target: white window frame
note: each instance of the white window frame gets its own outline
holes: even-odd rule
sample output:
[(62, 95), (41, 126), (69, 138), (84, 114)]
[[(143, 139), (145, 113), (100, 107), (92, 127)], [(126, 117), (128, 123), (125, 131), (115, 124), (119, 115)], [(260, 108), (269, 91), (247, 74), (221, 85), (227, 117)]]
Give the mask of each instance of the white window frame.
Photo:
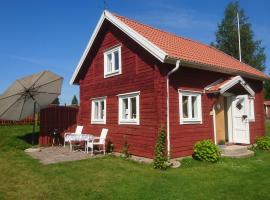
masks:
[[(106, 97), (98, 97), (100, 98), (95, 98), (91, 99), (91, 124), (106, 124)], [(98, 102), (99, 109), (101, 109), (101, 102), (104, 101), (104, 116), (102, 120), (100, 117), (100, 115), (98, 119), (95, 119), (95, 103)], [(98, 112), (101, 113), (101, 111)]]
[[(201, 99), (202, 93), (197, 91), (187, 91), (179, 90), (179, 110), (180, 124), (202, 124), (202, 101)], [(192, 112), (191, 103), (191, 97), (194, 96), (197, 98), (197, 118), (193, 118), (189, 117), (190, 118), (184, 118), (183, 115), (183, 107), (182, 102), (183, 100), (183, 96), (188, 96), (188, 102), (189, 100), (188, 107), (188, 114), (190, 117)]]
[[(121, 52), (121, 46), (115, 46), (117, 47), (109, 48), (111, 49), (105, 51), (104, 54), (104, 78), (105, 78), (117, 75), (122, 73), (122, 61), (121, 57), (122, 59)], [(107, 59), (109, 54), (113, 55), (112, 56), (112, 63), (113, 63), (112, 67), (112, 71), (110, 72), (108, 72), (107, 65), (108, 60)], [(118, 51), (119, 59), (119, 69), (117, 70), (115, 70), (115, 61), (114, 52), (115, 52)]]
[[(140, 123), (140, 91), (135, 92), (122, 94), (117, 95), (118, 97), (118, 103), (119, 101), (118, 110), (118, 123), (121, 124), (135, 125), (139, 125)], [(128, 107), (130, 110), (128, 110), (129, 114), (129, 119), (124, 119), (122, 115), (123, 105), (123, 99), (128, 99)], [(136, 97), (136, 119), (131, 119), (130, 117), (131, 113), (131, 100), (129, 99)]]
[(250, 97), (249, 95), (248, 99), (248, 103), (249, 111), (248, 116), (249, 114), (248, 118), (250, 122), (255, 122), (255, 99), (254, 97)]

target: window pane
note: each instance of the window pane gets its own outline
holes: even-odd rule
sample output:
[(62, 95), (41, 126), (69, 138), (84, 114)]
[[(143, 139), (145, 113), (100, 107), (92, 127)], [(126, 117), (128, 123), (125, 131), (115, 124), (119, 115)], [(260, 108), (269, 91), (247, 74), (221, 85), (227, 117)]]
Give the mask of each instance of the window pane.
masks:
[(104, 119), (104, 101), (99, 102), (101, 103), (101, 119)]
[(114, 53), (114, 63), (115, 61), (114, 66), (114, 70), (117, 71), (119, 70), (119, 53), (120, 52), (116, 51)]
[(136, 119), (137, 114), (136, 111), (136, 97), (132, 97), (134, 98), (131, 98), (131, 117), (132, 119)]
[(183, 110), (183, 118), (188, 118), (188, 96), (183, 96), (182, 98), (182, 102), (183, 106), (182, 104), (183, 108), (182, 106)]
[(112, 72), (112, 63), (113, 65), (112, 60), (112, 54), (107, 54), (107, 72), (110, 72), (108, 73)]
[(94, 119), (98, 119), (98, 102), (94, 102)]
[(124, 119), (128, 119), (128, 99), (123, 99), (122, 102), (123, 103), (122, 108), (122, 118)]
[(197, 97), (195, 96), (191, 96), (192, 107), (191, 105), (192, 109), (192, 118), (197, 118), (198, 116), (198, 112), (197, 101)]

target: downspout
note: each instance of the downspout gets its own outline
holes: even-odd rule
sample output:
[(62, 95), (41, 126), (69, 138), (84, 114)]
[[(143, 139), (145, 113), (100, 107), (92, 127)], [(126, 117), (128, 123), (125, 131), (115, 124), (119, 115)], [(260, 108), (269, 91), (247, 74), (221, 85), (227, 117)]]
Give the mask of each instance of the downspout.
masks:
[(170, 71), (168, 73), (166, 77), (167, 81), (166, 79), (167, 85), (167, 154), (169, 160), (171, 156), (170, 137), (170, 114), (169, 107), (170, 109), (169, 102), (169, 77), (174, 73), (180, 68), (180, 60), (177, 60), (176, 63), (175, 67)]

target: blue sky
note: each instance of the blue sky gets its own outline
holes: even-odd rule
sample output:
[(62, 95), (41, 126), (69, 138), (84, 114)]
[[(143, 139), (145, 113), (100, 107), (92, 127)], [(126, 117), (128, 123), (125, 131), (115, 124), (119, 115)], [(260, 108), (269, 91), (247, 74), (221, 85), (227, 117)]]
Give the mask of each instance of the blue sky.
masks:
[[(0, 76), (0, 93), (2, 93), (15, 79), (44, 70), (50, 70), (64, 77), (64, 81), (62, 93), (60, 100), (63, 105), (65, 103), (70, 104), (73, 94), (78, 96), (79, 90), (78, 86), (70, 86), (69, 81), (96, 24), (103, 10), (103, 0), (79, 0), (75, 1), (67, 0), (49, 0), (43, 1), (39, 0), (2, 0), (0, 8), (0, 67), (1, 71)], [(135, 19), (158, 28), (184, 36), (208, 44), (215, 39), (215, 32), (217, 27), (217, 23), (221, 21), (225, 7), (229, 1), (225, 0), (213, 1), (215, 0), (137, 0), (107, 0), (107, 8), (111, 11), (130, 18)], [(270, 1), (266, 0), (253, 1), (249, 0), (240, 0), (240, 5), (245, 11), (251, 22), (255, 35), (255, 39), (260, 39), (266, 48), (267, 60), (267, 66), (270, 66), (270, 14), (269, 10), (270, 6)], [(269, 74), (269, 69), (265, 72)]]

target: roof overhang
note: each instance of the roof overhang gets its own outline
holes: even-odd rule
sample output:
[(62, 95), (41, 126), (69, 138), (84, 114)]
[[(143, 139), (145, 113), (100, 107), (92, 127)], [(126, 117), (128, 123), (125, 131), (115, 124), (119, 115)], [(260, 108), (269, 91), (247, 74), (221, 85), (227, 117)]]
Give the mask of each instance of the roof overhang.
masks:
[(205, 88), (205, 92), (208, 93), (218, 93), (222, 95), (224, 95), (232, 88), (238, 84), (240, 84), (245, 90), (249, 95), (254, 96), (255, 94), (255, 93), (252, 89), (245, 81), (241, 76), (236, 76), (230, 79), (224, 80), (219, 80), (206, 87)]
[(76, 84), (76, 79), (89, 52), (105, 20), (108, 20), (131, 38), (145, 49), (155, 57), (163, 63), (168, 55), (168, 54), (148, 40), (140, 34), (132, 29), (109, 12), (109, 11), (105, 10), (102, 14), (86, 47), (83, 54), (80, 59), (78, 64), (74, 72), (70, 81), (70, 84)]

